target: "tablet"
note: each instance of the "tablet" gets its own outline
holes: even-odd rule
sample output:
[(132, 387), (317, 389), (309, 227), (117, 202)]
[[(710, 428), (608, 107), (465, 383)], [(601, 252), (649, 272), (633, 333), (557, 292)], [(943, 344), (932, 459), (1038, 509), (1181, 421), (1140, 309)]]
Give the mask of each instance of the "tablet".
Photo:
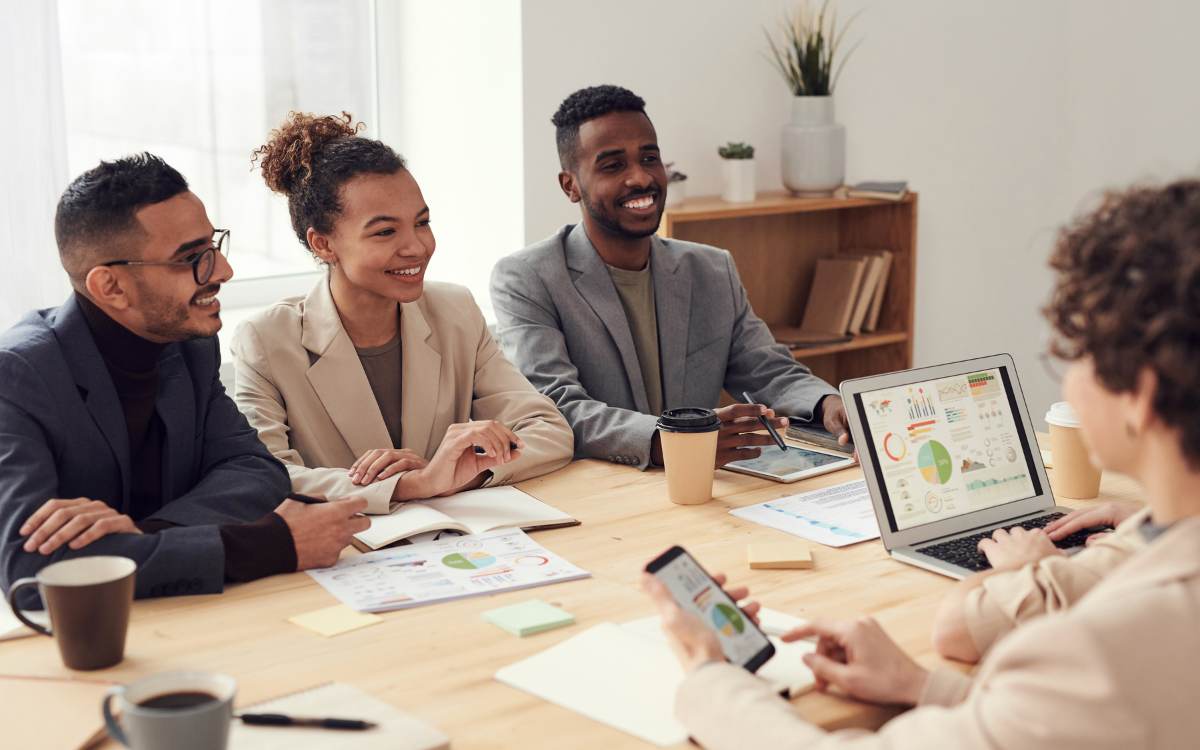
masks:
[(760, 457), (727, 463), (723, 468), (728, 470), (768, 479), (779, 482), (788, 483), (853, 466), (855, 465), (854, 457), (790, 445), (785, 452), (775, 445), (762, 447)]

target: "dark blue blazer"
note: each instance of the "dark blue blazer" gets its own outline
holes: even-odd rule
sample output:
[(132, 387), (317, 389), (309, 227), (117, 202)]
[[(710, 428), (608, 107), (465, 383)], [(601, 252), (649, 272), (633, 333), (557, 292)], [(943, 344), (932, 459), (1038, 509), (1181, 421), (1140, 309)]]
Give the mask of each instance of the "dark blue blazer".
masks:
[(160, 358), (157, 411), (164, 425), (162, 507), (149, 517), (181, 525), (152, 534), (113, 534), (76, 551), (63, 547), (48, 556), (24, 551), (20, 527), (33, 512), (50, 498), (86, 497), (103, 501), (124, 514), (130, 512), (131, 462), (125, 418), (113, 383), (74, 295), (63, 306), (30, 313), (0, 337), (0, 584), (6, 592), (16, 579), (36, 574), (45, 565), (66, 558), (94, 555), (121, 555), (137, 562), (136, 595), (140, 597), (221, 592), (224, 581), (224, 551), (218, 525), (256, 520), (274, 509), (291, 489), (286, 470), (265, 448), (219, 382), (219, 345), (215, 337), (167, 345)]

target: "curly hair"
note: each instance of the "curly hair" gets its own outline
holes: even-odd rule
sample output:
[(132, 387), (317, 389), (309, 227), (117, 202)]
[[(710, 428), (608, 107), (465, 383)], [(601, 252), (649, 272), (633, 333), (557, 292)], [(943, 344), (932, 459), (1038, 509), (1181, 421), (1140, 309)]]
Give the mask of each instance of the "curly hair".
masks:
[(78, 286), (90, 270), (101, 262), (118, 259), (125, 244), (119, 240), (140, 229), (135, 217), (137, 211), (146, 206), (164, 201), (188, 190), (188, 183), (181, 174), (158, 156), (144, 152), (109, 162), (103, 162), (74, 179), (60, 197), (55, 213), (55, 234), (61, 262), (73, 283)]
[(1059, 335), (1052, 348), (1056, 355), (1071, 360), (1089, 356), (1100, 384), (1118, 394), (1135, 390), (1141, 370), (1148, 367), (1158, 379), (1153, 408), (1158, 418), (1179, 433), (1182, 449), (1192, 466), (1200, 468), (1200, 180), (1183, 180), (1161, 187), (1140, 187), (1106, 194), (1098, 209), (1062, 228), (1050, 264), (1057, 273), (1055, 288), (1043, 312)]
[(576, 163), (579, 128), (585, 122), (613, 112), (640, 112), (645, 115), (645, 101), (628, 89), (613, 85), (598, 85), (577, 90), (564, 99), (551, 119), (556, 128), (556, 143), (561, 165), (564, 170), (573, 170)]
[(331, 233), (334, 222), (343, 209), (339, 191), (347, 181), (361, 174), (393, 174), (406, 168), (404, 159), (382, 142), (356, 135), (365, 126), (345, 111), (339, 116), (320, 116), (292, 111), (281, 126), (270, 133), (268, 142), (253, 152), (252, 164), (258, 163), (268, 188), (287, 197), (292, 226), (300, 244), (308, 249), (307, 230), (311, 227), (322, 233)]

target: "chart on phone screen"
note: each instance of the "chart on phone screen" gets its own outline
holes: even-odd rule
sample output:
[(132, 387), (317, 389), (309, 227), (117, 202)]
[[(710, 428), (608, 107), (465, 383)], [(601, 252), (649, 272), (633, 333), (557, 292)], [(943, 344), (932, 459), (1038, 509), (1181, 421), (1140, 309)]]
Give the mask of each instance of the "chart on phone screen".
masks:
[(757, 654), (766, 644), (766, 640), (747, 624), (745, 616), (736, 606), (732, 605), (708, 575), (687, 555), (683, 554), (675, 558), (658, 571), (657, 576), (672, 593), (677, 602), (706, 622), (718, 633), (723, 652), (733, 663), (744, 664)]
[(1000, 369), (993, 369), (864, 393), (865, 414), (897, 527), (901, 530), (1028, 497), (1034, 493), (1034, 484)]

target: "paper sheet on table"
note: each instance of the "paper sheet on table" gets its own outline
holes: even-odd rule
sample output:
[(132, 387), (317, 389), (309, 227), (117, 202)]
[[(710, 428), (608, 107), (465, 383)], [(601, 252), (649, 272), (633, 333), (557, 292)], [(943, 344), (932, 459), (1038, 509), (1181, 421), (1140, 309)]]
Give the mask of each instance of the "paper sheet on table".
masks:
[(840, 547), (874, 539), (880, 536), (870, 496), (864, 480), (856, 480), (820, 489), (729, 511), (732, 515), (832, 547)]
[[(0, 641), (19, 638), (35, 635), (35, 632), (23, 624), (12, 612), (4, 596), (0, 596)], [(49, 628), (49, 620), (48, 613), (44, 610), (31, 611), (27, 610), (23, 613), (30, 619), (44, 626)]]
[[(685, 742), (688, 733), (674, 717), (674, 699), (684, 674), (665, 639), (657, 615), (622, 624), (602, 623), (533, 656), (499, 670), (495, 676), (497, 680), (662, 747)], [(813, 677), (800, 658), (816, 646), (807, 642), (784, 644), (772, 636), (778, 653), (757, 673), (779, 689), (789, 689), (794, 696), (812, 687)], [(765, 608), (759, 613), (765, 629), (781, 633), (802, 624), (802, 620)]]

